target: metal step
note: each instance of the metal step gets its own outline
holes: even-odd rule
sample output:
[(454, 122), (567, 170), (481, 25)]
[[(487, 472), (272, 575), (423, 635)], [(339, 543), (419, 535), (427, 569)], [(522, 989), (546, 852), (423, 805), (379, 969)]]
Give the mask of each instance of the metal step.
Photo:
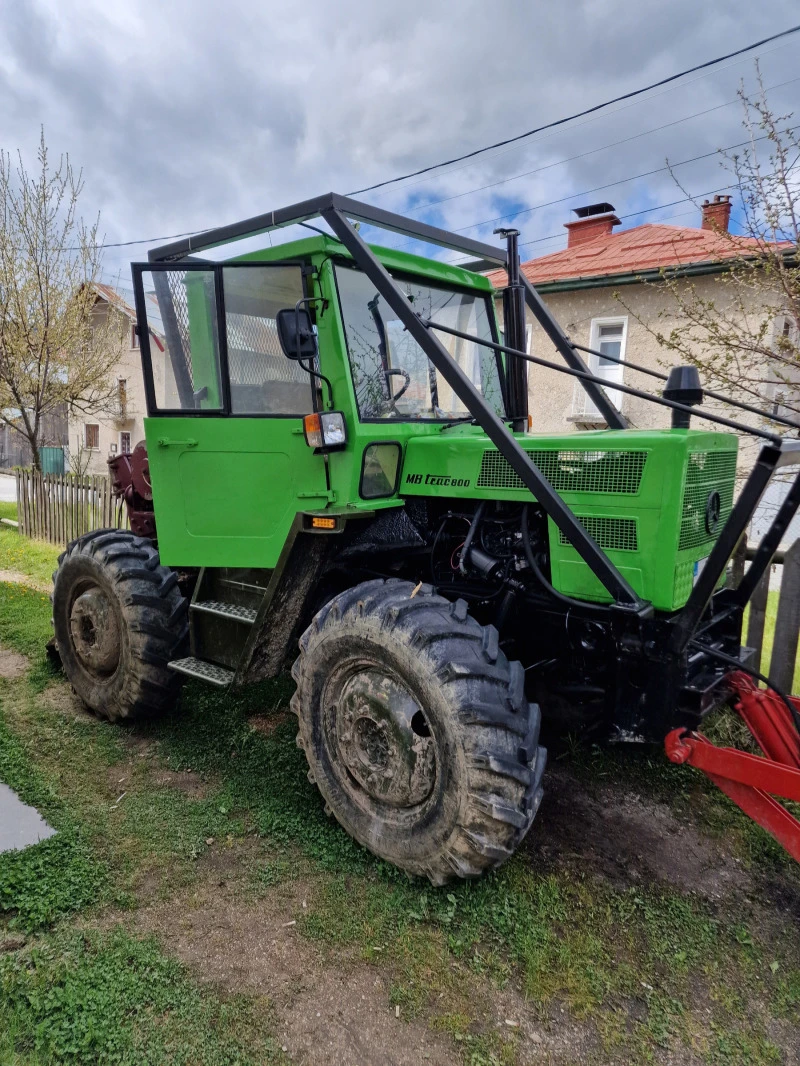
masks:
[(208, 600), (191, 603), (192, 610), (227, 618), (249, 624), (254, 624), (258, 612), (252, 608), (224, 602)]
[(227, 687), (232, 681), (234, 677), (234, 671), (220, 665), (192, 657), (188, 657), (168, 663), (168, 668), (176, 672), (222, 687)]

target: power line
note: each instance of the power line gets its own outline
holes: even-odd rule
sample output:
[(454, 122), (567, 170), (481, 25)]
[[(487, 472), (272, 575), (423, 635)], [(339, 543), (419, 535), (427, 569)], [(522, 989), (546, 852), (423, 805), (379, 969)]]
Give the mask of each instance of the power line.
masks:
[[(578, 154), (560, 159), (528, 171), (524, 172), (436, 200), (414, 205), (414, 210), (417, 211), (442, 204), (472, 194), (494, 188), (520, 178), (532, 176), (563, 164), (584, 158), (682, 123), (732, 105), (738, 101), (734, 99), (664, 124)], [(800, 78), (795, 78), (767, 87), (765, 93), (798, 82)]]
[[(524, 208), (490, 219), (486, 219), (454, 231), (461, 232), (513, 218), (565, 202), (572, 199), (585, 196), (632, 181), (668, 171), (676, 167), (686, 165), (704, 159), (716, 156), (723, 152), (727, 152), (739, 147), (768, 139), (768, 134), (754, 138), (692, 157), (638, 174), (632, 175), (586, 190), (571, 193), (558, 199)], [(790, 133), (796, 132), (800, 126), (788, 128), (785, 132)]]
[[(634, 99), (614, 107), (604, 115), (598, 114), (588, 116), (580, 120), (576, 120), (567, 132), (572, 133), (581, 127), (597, 121), (602, 118), (617, 115), (622, 111), (637, 106), (638, 101)], [(477, 159), (472, 162), (465, 162), (460, 166), (452, 166), (446, 172), (448, 176), (479, 165), (483, 160)], [(685, 89), (710, 76), (717, 68), (713, 68), (684, 82), (681, 87)], [(650, 103), (661, 96), (675, 91), (680, 86), (673, 84), (649, 95), (646, 103)], [(521, 149), (523, 145), (517, 144), (495, 152), (491, 158), (491, 162)], [(401, 187), (403, 192), (432, 180), (425, 175), (414, 181), (409, 181)], [(761, 51), (754, 58), (759, 59), (781, 49), (789, 44), (788, 40), (783, 43)], [(560, 130), (556, 128), (537, 139), (537, 145), (559, 134)], [(718, 68), (722, 71), (738, 64), (739, 60), (735, 58)], [(376, 191), (378, 196), (385, 194), (392, 190), (388, 188)], [(777, 85), (771, 88), (781, 87)]]
[(463, 154), (416, 170), (400, 176), (349, 192), (348, 197), (372, 191), (474, 157), (496, 148), (520, 141), (543, 131), (557, 127), (603, 109), (619, 102), (633, 98), (655, 88), (668, 84), (697, 71), (707, 69), (773, 41), (784, 38), (800, 31), (800, 24), (752, 43), (742, 48), (676, 73), (640, 88), (628, 92), (583, 110), (550, 122), (525, 132)]
[[(581, 127), (595, 122), (603, 118), (616, 115), (622, 111), (637, 106), (638, 101), (635, 99), (622, 103), (608, 111), (605, 115), (598, 114), (590, 115), (580, 120), (576, 120), (567, 132), (572, 133)], [(710, 76), (717, 69), (724, 70), (737, 65), (741, 57), (725, 63), (718, 68), (713, 68), (685, 81), (680, 87), (685, 89)], [(460, 166), (452, 166), (445, 172), (448, 176), (481, 164), (481, 158), (471, 162), (467, 161)], [(520, 150), (524, 145), (517, 144), (495, 152), (491, 157), (492, 163), (501, 157)], [(673, 84), (649, 95), (646, 102), (651, 103), (659, 97), (675, 91), (680, 86)], [(790, 42), (788, 40), (771, 48), (762, 50), (754, 58), (758, 60), (787, 46)], [(408, 181), (400, 190), (404, 192), (418, 185), (432, 180), (424, 175), (415, 181)], [(536, 144), (538, 145), (560, 133), (560, 129), (556, 128), (538, 138)], [(393, 190), (388, 188), (375, 192), (379, 196), (384, 195)], [(781, 87), (777, 85), (771, 88)]]

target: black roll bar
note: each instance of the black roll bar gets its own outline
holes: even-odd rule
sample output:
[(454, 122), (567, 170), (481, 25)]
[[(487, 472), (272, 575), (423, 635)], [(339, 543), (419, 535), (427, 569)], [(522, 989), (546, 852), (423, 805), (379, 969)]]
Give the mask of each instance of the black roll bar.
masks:
[(426, 323), (421, 320), (392, 278), (344, 215), (334, 208), (323, 211), (322, 216), (409, 332), (528, 489), (567, 538), (618, 604), (642, 612), (651, 611), (650, 605), (641, 599), (580, 523), (549, 482), (461, 369)]
[(424, 325), (502, 352), (534, 364), (539, 365), (576, 378), (584, 382), (592, 382), (596, 384), (679, 411), (717, 423), (744, 433), (750, 434), (779, 445), (783, 439), (778, 435), (754, 428), (719, 415), (698, 411), (696, 406), (690, 406), (659, 396), (655, 396), (631, 386), (608, 382), (592, 373), (572, 369), (542, 358), (529, 355), (524, 352), (469, 334), (431, 320), (422, 320)]
[[(333, 193), (327, 193), (320, 196), (236, 223), (213, 229), (152, 249), (147, 256), (151, 262), (167, 262), (234, 241), (324, 216), (325, 211), (335, 210), (353, 220), (477, 257), (482, 265), (508, 267), (508, 259), (506, 250)], [(524, 289), (525, 303), (559, 352), (571, 368), (584, 372), (589, 370), (529, 281), (520, 273), (519, 281)], [(621, 429), (628, 428), (628, 422), (608, 398), (602, 388), (589, 379), (581, 382), (588, 396), (611, 427)]]
[[(182, 260), (196, 252), (321, 216), (371, 281), (521, 480), (619, 605), (646, 617), (653, 607), (640, 598), (573, 514), (535, 464), (454, 361), (434, 333), (437, 329), (577, 378), (610, 428), (625, 429), (629, 424), (604, 391), (610, 388), (767, 440), (684, 608), (674, 618), (676, 647), (684, 648), (708, 603), (734, 549), (776, 468), (800, 463), (800, 441), (786, 441), (774, 434), (627, 386), (609, 382), (590, 373), (578, 351), (595, 352), (571, 342), (527, 278), (519, 274), (527, 306), (567, 365), (563, 366), (418, 317), (389, 274), (351, 224), (350, 219), (474, 256), (484, 265), (509, 266), (506, 250), (329, 192), (321, 196), (155, 248), (148, 255), (151, 264)], [(782, 535), (800, 505), (800, 475), (762, 542), (740, 588), (742, 605), (765, 570)], [(764, 412), (710, 391), (707, 395), (756, 414)], [(658, 377), (662, 375), (608, 355), (610, 360)], [(773, 420), (797, 428), (797, 424), (781, 417)]]
[[(800, 430), (800, 423), (784, 416), (769, 414), (756, 406), (728, 397), (721, 393), (709, 389), (704, 386), (703, 390), (704, 396), (723, 402), (728, 405), (763, 417), (773, 422), (795, 429)], [(601, 358), (664, 382), (668, 382), (668, 375), (625, 359), (620, 358), (571, 341), (573, 348)], [(698, 416), (703, 417), (698, 411)]]

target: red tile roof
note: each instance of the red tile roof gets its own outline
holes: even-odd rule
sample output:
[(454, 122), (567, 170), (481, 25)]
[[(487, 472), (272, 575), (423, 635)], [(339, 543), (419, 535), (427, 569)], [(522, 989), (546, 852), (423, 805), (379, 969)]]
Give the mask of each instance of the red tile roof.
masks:
[[(621, 232), (604, 235), (584, 243), (522, 263), (523, 274), (535, 285), (562, 280), (620, 275), (683, 265), (716, 262), (744, 252), (756, 253), (760, 244), (755, 238), (737, 237), (698, 228), (680, 227), (655, 223), (638, 226)], [(501, 268), (486, 275), (494, 286), (501, 289), (505, 284), (505, 272)]]

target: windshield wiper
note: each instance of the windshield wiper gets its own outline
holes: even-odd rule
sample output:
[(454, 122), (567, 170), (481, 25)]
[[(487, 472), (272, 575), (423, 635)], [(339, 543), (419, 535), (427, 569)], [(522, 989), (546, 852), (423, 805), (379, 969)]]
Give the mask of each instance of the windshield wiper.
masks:
[(445, 425), (442, 426), (441, 432), (443, 432), (458, 425), (466, 424), (479, 425), (478, 420), (471, 416), (468, 416), (448, 421)]
[[(467, 424), (478, 426), (480, 425), (479, 421), (475, 418), (471, 416), (466, 416), (456, 419), (450, 420), (442, 427), (441, 432), (458, 425)], [(506, 417), (502, 419), (502, 421), (511, 425), (514, 420)]]

